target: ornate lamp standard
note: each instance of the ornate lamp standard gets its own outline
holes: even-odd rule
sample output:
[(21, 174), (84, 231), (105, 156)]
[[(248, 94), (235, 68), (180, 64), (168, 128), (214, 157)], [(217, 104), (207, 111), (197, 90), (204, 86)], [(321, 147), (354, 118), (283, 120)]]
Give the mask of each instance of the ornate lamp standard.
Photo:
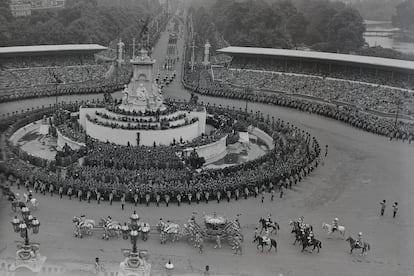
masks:
[(30, 214), (30, 210), (26, 206), (21, 209), (22, 220), (15, 216), (11, 223), (13, 227), (14, 232), (19, 233), (24, 240), (24, 242), (18, 242), (17, 247), (15, 264), (13, 264), (10, 268), (11, 271), (15, 271), (18, 269), (27, 269), (36, 274), (40, 273), (44, 264), (46, 257), (39, 254), (39, 243), (30, 242), (29, 237), (29, 230), (32, 229), (32, 234), (38, 234), (39, 232), (40, 223), (38, 219)]
[(137, 247), (137, 243), (139, 235), (139, 227), (138, 223), (139, 219), (139, 215), (134, 211), (130, 218), (129, 229), (130, 230), (128, 234), (132, 245), (132, 250), (126, 249), (122, 250), (126, 259), (120, 263), (120, 268), (119, 275), (122, 276), (126, 275), (131, 276), (149, 276), (151, 271), (151, 264), (148, 263), (146, 259), (147, 252), (143, 250), (139, 251)]

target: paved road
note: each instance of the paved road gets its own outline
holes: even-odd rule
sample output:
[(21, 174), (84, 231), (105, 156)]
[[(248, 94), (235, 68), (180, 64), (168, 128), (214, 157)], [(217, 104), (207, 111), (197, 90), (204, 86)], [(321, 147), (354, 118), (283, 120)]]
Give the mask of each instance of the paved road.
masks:
[[(246, 239), (243, 256), (235, 256), (227, 245), (221, 250), (213, 249), (213, 243), (207, 244), (205, 253), (201, 255), (191, 246), (183, 242), (160, 246), (158, 236), (151, 236), (148, 242), (138, 245), (150, 251), (150, 257), (156, 271), (161, 271), (161, 266), (170, 258), (174, 262), (179, 273), (198, 274), (208, 263), (214, 272), (244, 275), (313, 275), (414, 275), (414, 245), (412, 241), (414, 200), (412, 196), (414, 192), (413, 180), (414, 146), (392, 141), (367, 133), (330, 119), (285, 108), (261, 104), (250, 103), (248, 107), (288, 121), (308, 131), (317, 137), (322, 145), (329, 144), (329, 153), (323, 165), (291, 191), (287, 191), (286, 198), (270, 202), (269, 196), (262, 205), (259, 200), (254, 198), (218, 204), (214, 203), (178, 207), (173, 205), (169, 207), (139, 206), (137, 210), (143, 220), (154, 224), (161, 217), (183, 223), (194, 210), (200, 214), (215, 211), (231, 218), (242, 212), (241, 222)], [(109, 266), (122, 259), (120, 248), (128, 248), (130, 243), (120, 240), (103, 241), (97, 236), (80, 240), (73, 237), (72, 216), (84, 213), (96, 219), (110, 215), (117, 220), (126, 221), (134, 208), (128, 205), (125, 211), (121, 211), (119, 204), (110, 205), (63, 200), (53, 197), (36, 195), (40, 202), (39, 210), (35, 212), (41, 222), (42, 232), (33, 239), (41, 243), (41, 249), (51, 262), (64, 262), (89, 263), (97, 255)], [(265, 216), (270, 212), (281, 225), (281, 231), (276, 237), (278, 243), (278, 253), (259, 253), (250, 240), (259, 216)], [(316, 237), (322, 240), (323, 248), (319, 254), (301, 253), (298, 246), (293, 246), (288, 221), (302, 215), (308, 223), (314, 224)], [(333, 217), (338, 217), (350, 236), (355, 236), (357, 232), (362, 231), (366, 240), (373, 246), (368, 256), (350, 255), (348, 244), (340, 237), (328, 238), (320, 228), (323, 221), (330, 222)], [(8, 223), (1, 223), (0, 228), (0, 258), (10, 258), (14, 256), (14, 241), (16, 237)], [(188, 93), (181, 88), (179, 82), (175, 82), (164, 92), (167, 96), (177, 98), (189, 98)], [(205, 97), (201, 97), (200, 101), (233, 106), (244, 106), (245, 102)], [(13, 215), (7, 202), (0, 201), (0, 216), (3, 222), (12, 220)], [(400, 212), (395, 220), (391, 216), (391, 204), (394, 200), (400, 202)], [(379, 217), (379, 202), (385, 198), (388, 203), (385, 217)]]

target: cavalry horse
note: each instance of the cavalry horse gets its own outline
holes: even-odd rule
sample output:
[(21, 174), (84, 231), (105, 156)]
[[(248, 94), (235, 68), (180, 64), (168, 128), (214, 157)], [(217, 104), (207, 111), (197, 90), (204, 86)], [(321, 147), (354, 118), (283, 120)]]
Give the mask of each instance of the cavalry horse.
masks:
[(160, 233), (161, 240), (161, 244), (164, 244), (169, 238), (172, 242), (176, 242), (174, 241), (178, 240), (180, 232), (180, 227), (178, 224), (171, 222), (167, 221), (165, 224), (163, 221), (160, 221), (157, 226), (158, 229)]
[(26, 207), (26, 204), (22, 201), (20, 201), (20, 200), (16, 198), (16, 199), (11, 202), (12, 209), (15, 213), (17, 210), (17, 208), (21, 208)]
[(23, 196), (26, 203), (30, 203), (30, 206), (35, 210), (37, 210), (37, 208), (39, 204), (36, 198), (31, 198), (25, 193), (24, 192)]
[(370, 244), (365, 242), (363, 242), (362, 246), (358, 245), (356, 240), (349, 236), (346, 240), (347, 242), (348, 240), (351, 248), (350, 253), (351, 254), (352, 254), (354, 249), (361, 249), (361, 251), (360, 255), (364, 254), (365, 253), (370, 250)]
[(76, 230), (75, 231), (75, 237), (83, 238), (83, 234), (88, 235), (92, 235), (93, 231), (93, 230), (95, 227), (95, 221), (91, 219), (83, 219), (79, 217), (75, 216), (72, 221), (74, 223), (75, 223)]
[[(333, 233), (333, 229), (332, 225), (325, 223), (322, 224), (322, 229), (326, 230), (328, 231), (328, 235), (331, 235)], [(344, 226), (338, 225), (337, 231), (339, 232), (342, 237), (346, 236), (345, 235), (345, 230), (346, 230)]]
[(271, 229), (273, 229), (269, 232), (271, 233), (275, 232), (273, 233), (277, 234), (277, 232), (280, 228), (279, 224), (275, 221), (269, 221), (261, 217), (259, 220), (260, 225), (261, 223), (261, 228), (260, 232), (261, 234), (263, 230), (267, 231), (269, 227)]
[(102, 238), (103, 239), (109, 240), (109, 237), (120, 237), (122, 233), (122, 226), (120, 222), (115, 221), (111, 221), (104, 218), (101, 218), (99, 225), (103, 227), (104, 231)]
[(322, 248), (322, 244), (321, 241), (314, 238), (313, 237), (310, 243), (307, 236), (304, 236), (302, 239), (302, 250), (301, 252), (305, 251), (306, 248), (312, 246), (313, 246), (312, 253), (317, 247), (317, 249), (318, 254), (321, 248)]
[(258, 250), (261, 245), (262, 249), (262, 253), (265, 246), (269, 246), (269, 251), (268, 249), (269, 253), (273, 247), (274, 248), (276, 253), (277, 251), (277, 243), (275, 239), (271, 238), (267, 238), (260, 236), (256, 236), (255, 240), (254, 238), (254, 243), (257, 242), (258, 242), (257, 247)]

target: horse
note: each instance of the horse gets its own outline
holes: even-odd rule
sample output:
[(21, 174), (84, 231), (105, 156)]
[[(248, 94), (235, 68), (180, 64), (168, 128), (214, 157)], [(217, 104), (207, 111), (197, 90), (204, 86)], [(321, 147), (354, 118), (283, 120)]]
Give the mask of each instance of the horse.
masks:
[(92, 232), (95, 226), (95, 221), (91, 219), (83, 219), (83, 220), (79, 217), (75, 216), (72, 221), (75, 223), (76, 230), (75, 233), (75, 237), (79, 237), (82, 238), (84, 233), (87, 235), (92, 235)]
[(164, 223), (163, 222), (158, 224), (160, 224), (159, 232), (160, 230), (161, 238), (161, 243), (165, 243), (166, 242), (169, 237), (171, 241), (174, 242), (178, 239), (180, 232), (180, 227), (178, 224), (170, 222)]
[(279, 224), (275, 221), (274, 222), (272, 221), (269, 222), (269, 221), (261, 217), (259, 220), (259, 223), (261, 223), (261, 229), (260, 233), (262, 233), (263, 230), (267, 231), (268, 227), (269, 228), (273, 229), (269, 232), (271, 233), (275, 232), (276, 235), (277, 233), (277, 232), (280, 228)]
[(318, 254), (321, 248), (322, 248), (322, 244), (321, 241), (314, 238), (313, 237), (311, 242), (309, 242), (307, 237), (305, 235), (302, 239), (302, 248), (301, 252), (303, 252), (307, 247), (312, 246), (313, 246), (312, 252), (317, 248), (318, 252), (317, 250)]
[(201, 235), (197, 235), (197, 238), (196, 236), (194, 246), (199, 249), (199, 253), (202, 253), (203, 252), (204, 244), (204, 240)]
[(258, 241), (257, 248), (258, 250), (260, 245), (262, 247), (262, 251), (261, 249), (262, 253), (265, 246), (269, 246), (269, 251), (268, 249), (269, 253), (274, 246), (275, 252), (277, 252), (277, 243), (275, 239), (269, 238), (270, 242), (271, 243), (266, 242), (265, 238), (261, 236), (257, 236), (254, 240), (254, 242)]
[(120, 222), (114, 221), (110, 221), (104, 218), (101, 218), (99, 225), (101, 225), (102, 226), (104, 230), (104, 234), (102, 235), (102, 239), (110, 240), (109, 239), (109, 237), (118, 237), (121, 235), (122, 231), (122, 226)]
[(39, 204), (36, 198), (33, 198), (29, 200), (30, 203), (32, 208), (35, 210), (37, 210), (37, 208)]
[[(322, 229), (326, 230), (328, 231), (328, 235), (331, 235), (333, 233), (332, 229), (333, 229), (332, 225), (325, 223), (322, 224)], [(338, 225), (337, 230), (341, 235), (342, 236), (344, 237), (345, 235), (345, 227), (340, 225)]]
[(352, 254), (354, 249), (361, 249), (361, 251), (360, 255), (364, 254), (365, 253), (370, 250), (370, 244), (365, 242), (363, 242), (362, 246), (358, 245), (356, 240), (349, 236), (346, 240), (347, 242), (348, 240), (351, 248), (350, 253), (351, 254)]
[(12, 208), (12, 209), (15, 213), (17, 210), (17, 208), (21, 208), (26, 207), (26, 204), (18, 199), (19, 198), (14, 198), (16, 199), (11, 202)]

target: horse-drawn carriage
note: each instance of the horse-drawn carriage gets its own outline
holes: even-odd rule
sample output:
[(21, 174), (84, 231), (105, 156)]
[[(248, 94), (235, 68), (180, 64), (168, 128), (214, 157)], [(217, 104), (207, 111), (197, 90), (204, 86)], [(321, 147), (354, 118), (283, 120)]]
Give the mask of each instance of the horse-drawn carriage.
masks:
[(236, 239), (242, 241), (243, 241), (243, 236), (241, 232), (241, 228), (238, 219), (231, 221), (224, 217), (215, 213), (212, 215), (204, 215), (204, 227), (199, 226), (196, 222), (194, 216), (189, 220), (187, 224), (184, 225), (185, 232), (188, 240), (195, 241), (196, 237), (205, 239), (210, 240), (217, 240), (218, 237), (221, 240), (228, 240), (229, 244), (233, 245)]

